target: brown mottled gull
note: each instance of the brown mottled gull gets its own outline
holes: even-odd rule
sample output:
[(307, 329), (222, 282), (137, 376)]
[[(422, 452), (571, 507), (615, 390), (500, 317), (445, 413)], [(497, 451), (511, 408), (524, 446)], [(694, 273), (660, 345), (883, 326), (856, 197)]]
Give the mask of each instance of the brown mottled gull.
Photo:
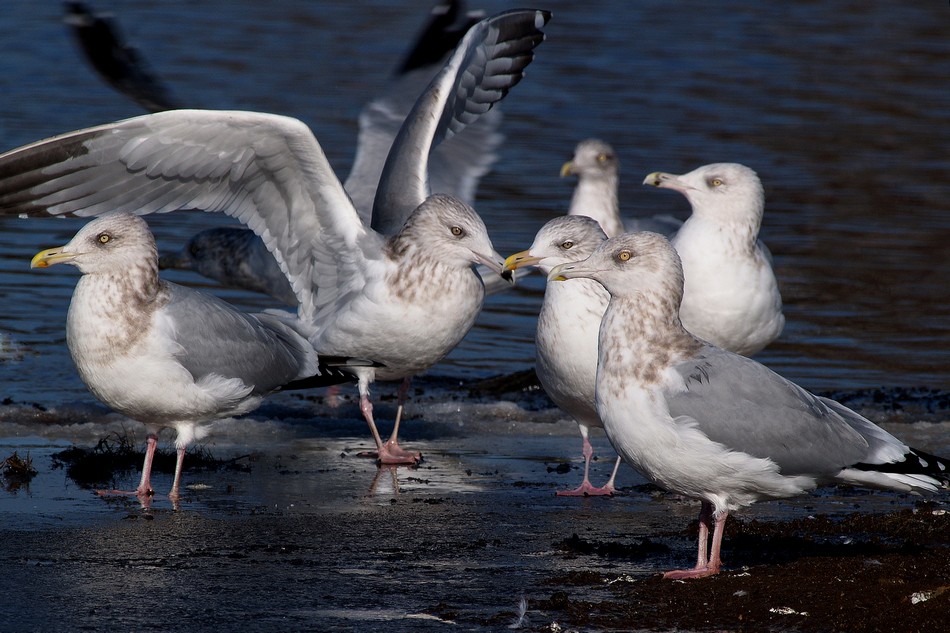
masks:
[(911, 448), (876, 425), (835, 401), (815, 396), (754, 361), (706, 343), (689, 333), (680, 322), (679, 310), (683, 295), (683, 271), (677, 252), (663, 236), (646, 232), (625, 235), (605, 241), (587, 260), (557, 266), (548, 274), (551, 280), (586, 278), (602, 283), (611, 296), (600, 330), (596, 394), (597, 410), (612, 444), (626, 461), (657, 485), (701, 501), (697, 564), (694, 568), (667, 572), (667, 578), (698, 578), (718, 573), (724, 525), (729, 513), (760, 500), (790, 497), (831, 482), (905, 491), (936, 491), (950, 474), (949, 461)]
[(244, 414), (257, 407), (264, 396), (295, 380), (310, 378), (320, 373), (317, 354), (308, 341), (278, 319), (268, 314), (247, 314), (214, 297), (159, 279), (156, 243), (144, 220), (127, 212), (105, 215), (87, 224), (64, 246), (42, 251), (33, 258), (31, 266), (43, 268), (60, 263), (75, 265), (82, 273), (73, 295), (67, 318), (67, 346), (83, 381), (96, 397), (111, 408), (146, 425), (148, 431), (146, 456), (137, 493), (142, 498), (152, 495), (151, 466), (160, 427), (176, 428), (177, 464), (170, 498), (179, 497), (182, 466), (186, 445), (207, 435), (209, 423), (217, 419)]

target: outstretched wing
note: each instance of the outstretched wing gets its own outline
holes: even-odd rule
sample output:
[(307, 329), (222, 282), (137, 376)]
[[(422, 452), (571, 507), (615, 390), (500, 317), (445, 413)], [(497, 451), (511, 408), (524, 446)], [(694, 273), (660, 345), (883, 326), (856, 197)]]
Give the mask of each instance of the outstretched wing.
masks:
[(63, 215), (92, 216), (117, 209), (144, 214), (190, 209), (225, 213), (238, 219), (260, 236), (287, 276), (300, 303), (298, 313), (305, 322), (313, 320), (318, 274), (328, 275), (320, 283), (360, 285), (363, 280), (327, 273), (328, 262), (339, 261), (351, 272), (361, 270), (350, 262), (382, 239), (364, 226), (309, 127), (295, 119), (270, 114), (230, 111), (175, 110), (142, 116), (61, 135), (0, 154), (0, 215)]
[(484, 114), (522, 79), (524, 69), (533, 59), (533, 49), (545, 39), (541, 29), (551, 18), (550, 12), (534, 10), (512, 10), (495, 15), (478, 23), (470, 29), (446, 64), (415, 103), (394, 141), (381, 175), (375, 198), (372, 227), (381, 234), (393, 234), (403, 225), (407, 217), (430, 193), (428, 178), (430, 149), (441, 141), (449, 138)]

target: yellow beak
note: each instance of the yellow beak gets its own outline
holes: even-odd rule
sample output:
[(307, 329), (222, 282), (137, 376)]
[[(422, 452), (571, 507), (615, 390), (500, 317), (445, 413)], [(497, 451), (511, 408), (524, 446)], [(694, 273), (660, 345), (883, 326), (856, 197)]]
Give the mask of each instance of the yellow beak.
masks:
[(565, 177), (573, 174), (573, 165), (572, 161), (566, 161), (562, 166), (560, 172), (560, 177)]
[(504, 269), (513, 271), (514, 270), (523, 267), (537, 264), (542, 259), (540, 258), (531, 256), (528, 250), (526, 250), (514, 254), (510, 256), (505, 260)]
[(52, 265), (71, 261), (75, 255), (62, 252), (62, 247), (58, 247), (41, 251), (34, 256), (31, 261), (31, 268), (46, 268)]

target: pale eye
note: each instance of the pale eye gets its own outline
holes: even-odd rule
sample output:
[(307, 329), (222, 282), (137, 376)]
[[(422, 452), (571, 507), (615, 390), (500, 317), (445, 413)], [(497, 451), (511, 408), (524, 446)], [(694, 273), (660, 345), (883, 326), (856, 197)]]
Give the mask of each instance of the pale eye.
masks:
[(455, 226), (454, 225), (451, 229), (452, 234), (457, 237), (460, 237), (464, 235), (464, 231), (461, 227)]
[(625, 262), (629, 260), (632, 256), (631, 252), (626, 250), (619, 252), (616, 258), (620, 261)]
[(562, 249), (567, 250), (571, 249), (574, 245), (573, 241), (568, 240), (562, 243), (561, 246)]
[(112, 239), (111, 235), (107, 233), (102, 233), (98, 235), (97, 239), (100, 244), (104, 244), (109, 243)]
[(607, 154), (601, 154), (597, 155), (597, 161), (602, 163), (607, 161), (609, 157)]
[(719, 187), (723, 185), (724, 184), (722, 179), (720, 178), (714, 178), (710, 180), (710, 185), (713, 187)]

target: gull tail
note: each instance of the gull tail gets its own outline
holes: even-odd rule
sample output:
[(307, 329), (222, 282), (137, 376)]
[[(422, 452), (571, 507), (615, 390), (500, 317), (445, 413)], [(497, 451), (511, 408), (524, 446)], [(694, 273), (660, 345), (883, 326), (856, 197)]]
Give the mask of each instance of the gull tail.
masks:
[(915, 492), (920, 491), (935, 492), (942, 488), (947, 488), (950, 481), (950, 460), (915, 449), (909, 449), (902, 459), (879, 464), (858, 463), (843, 471), (839, 476), (840, 477), (868, 485)]
[(319, 373), (312, 376), (291, 381), (280, 388), (281, 391), (319, 388), (358, 381), (358, 377), (354, 370), (358, 368), (375, 368), (382, 367), (382, 364), (362, 359), (338, 356), (319, 355)]

